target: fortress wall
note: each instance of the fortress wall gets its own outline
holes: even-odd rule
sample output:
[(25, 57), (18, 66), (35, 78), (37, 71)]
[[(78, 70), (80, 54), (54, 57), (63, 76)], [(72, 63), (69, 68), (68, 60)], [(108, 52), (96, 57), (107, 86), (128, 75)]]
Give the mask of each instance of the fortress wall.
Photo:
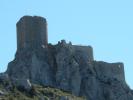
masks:
[(93, 61), (94, 60), (93, 53), (93, 48), (90, 46), (83, 46), (77, 45), (73, 45), (74, 50), (77, 52), (85, 53), (82, 55), (85, 55), (89, 61)]
[(100, 61), (98, 62), (96, 62), (94, 66), (95, 69), (97, 74), (100, 79), (105, 79), (106, 81), (106, 78), (112, 79), (116, 79), (120, 81), (125, 81), (124, 66), (124, 64), (122, 63), (108, 63)]

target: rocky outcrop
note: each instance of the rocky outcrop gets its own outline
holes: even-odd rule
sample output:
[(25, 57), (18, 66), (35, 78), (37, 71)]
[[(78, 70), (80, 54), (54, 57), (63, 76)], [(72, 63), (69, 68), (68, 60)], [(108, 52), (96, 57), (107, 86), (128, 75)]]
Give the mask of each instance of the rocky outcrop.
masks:
[[(12, 77), (29, 79), (32, 83), (59, 88), (70, 92), (75, 95), (80, 96), (86, 96), (88, 100), (95, 100), (99, 97), (99, 100), (122, 100), (122, 99), (124, 95), (125, 100), (133, 100), (131, 99), (125, 99), (127, 98), (131, 98), (133, 97), (131, 91), (127, 85), (125, 81), (124, 72), (124, 67), (122, 63), (114, 63), (98, 62), (93, 60), (91, 56), (93, 54), (87, 55), (86, 54), (88, 53), (83, 50), (79, 50), (75, 49), (75, 46), (65, 43), (67, 44), (58, 43), (60, 44), (54, 45), (48, 45), (48, 48), (43, 48), (39, 50), (35, 51), (27, 50), (21, 51), (17, 51), (15, 60), (13, 62), (9, 63), (7, 73)], [(92, 47), (88, 47), (88, 49), (90, 48)], [(24, 58), (29, 58), (27, 59)]]
[[(15, 58), (13, 61), (8, 64), (8, 68), (6, 72), (11, 78), (22, 79), (29, 79), (31, 83), (54, 87), (57, 88), (67, 91), (77, 96), (83, 96), (87, 98), (87, 100), (133, 100), (133, 93), (132, 91), (125, 82), (124, 67), (123, 63), (108, 63), (101, 61), (95, 61), (93, 55), (93, 50), (91, 46), (86, 46), (72, 45), (72, 43), (67, 43), (63, 40), (59, 42), (56, 45), (48, 44), (44, 47), (40, 45), (38, 48), (26, 48), (18, 49), (16, 53)], [(63, 98), (60, 100), (68, 100)]]

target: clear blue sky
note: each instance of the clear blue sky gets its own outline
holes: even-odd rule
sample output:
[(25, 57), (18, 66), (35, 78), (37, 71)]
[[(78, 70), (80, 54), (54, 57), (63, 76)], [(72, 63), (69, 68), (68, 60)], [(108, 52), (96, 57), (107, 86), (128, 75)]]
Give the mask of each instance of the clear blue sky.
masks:
[(0, 73), (6, 70), (9, 61), (13, 60), (16, 49), (16, 23), (22, 16), (27, 15), (38, 15), (47, 18), (48, 23), (49, 41), (54, 44), (58, 42), (59, 40), (64, 39), (68, 41), (72, 41), (73, 44), (91, 45), (94, 50), (94, 56), (96, 60), (101, 60), (109, 62), (124, 62), (125, 66), (125, 73), (127, 82), (133, 89), (133, 77), (132, 79), (133, 73), (133, 31), (133, 0), (0, 0), (0, 56)]

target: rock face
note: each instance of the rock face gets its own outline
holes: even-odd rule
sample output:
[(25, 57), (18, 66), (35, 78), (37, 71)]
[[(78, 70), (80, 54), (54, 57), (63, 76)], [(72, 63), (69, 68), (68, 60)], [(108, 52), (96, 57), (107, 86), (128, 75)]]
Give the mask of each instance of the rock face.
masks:
[[(93, 55), (93, 50), (91, 46), (86, 46), (72, 45), (71, 43), (67, 43), (63, 40), (59, 42), (55, 45), (49, 44), (47, 43), (46, 26), (46, 19), (45, 21), (40, 17), (36, 17), (26, 16), (22, 18), (21, 18), (17, 25), (18, 27), (17, 31), (18, 39), (18, 49), (16, 53), (15, 58), (13, 61), (8, 64), (8, 68), (6, 72), (10, 77), (18, 79), (28, 79), (32, 82), (31, 83), (54, 87), (68, 91), (77, 96), (84, 96), (89, 100), (133, 100), (133, 93), (132, 91), (125, 82), (124, 67), (123, 63), (108, 63), (100, 61), (95, 61)], [(62, 100), (68, 100), (63, 98), (62, 98)]]

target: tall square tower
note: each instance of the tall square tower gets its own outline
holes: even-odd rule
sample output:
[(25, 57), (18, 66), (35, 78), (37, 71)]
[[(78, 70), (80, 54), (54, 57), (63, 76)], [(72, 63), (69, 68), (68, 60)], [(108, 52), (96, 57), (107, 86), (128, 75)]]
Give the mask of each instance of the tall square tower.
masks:
[(48, 43), (47, 27), (47, 22), (45, 18), (36, 16), (25, 16), (23, 17), (18, 21), (16, 26), (17, 28), (17, 49), (30, 48), (37, 48), (41, 46), (46, 47)]

